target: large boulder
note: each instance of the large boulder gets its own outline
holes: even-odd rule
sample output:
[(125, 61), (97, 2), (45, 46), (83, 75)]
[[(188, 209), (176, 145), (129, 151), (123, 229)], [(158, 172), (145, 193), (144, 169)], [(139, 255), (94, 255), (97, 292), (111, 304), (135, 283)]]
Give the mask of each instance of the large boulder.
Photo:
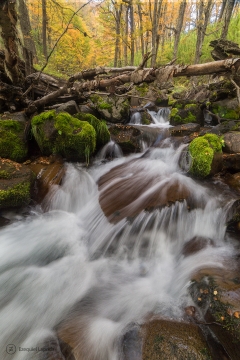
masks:
[(17, 163), (7, 159), (0, 158), (0, 209), (11, 207), (19, 207), (28, 205), (31, 199), (31, 185), (33, 181), (34, 176), (31, 170), (26, 166), (22, 164)]
[(105, 121), (101, 120), (100, 120), (93, 115), (91, 114), (82, 113), (78, 113), (73, 116), (76, 118), (77, 118), (82, 121), (86, 121), (91, 125), (92, 125), (95, 130), (96, 134), (96, 144), (97, 150), (103, 146), (110, 141), (110, 134), (107, 126)]
[(181, 201), (190, 197), (190, 191), (187, 186), (183, 184), (177, 175), (162, 172), (161, 169), (154, 168), (156, 172), (146, 171), (146, 159), (142, 158), (143, 159), (133, 160), (115, 167), (101, 177), (98, 182), (100, 193), (99, 200), (101, 208), (110, 221), (117, 222), (126, 217), (134, 217), (144, 210), (150, 211), (157, 208), (171, 205), (177, 201)]
[(225, 146), (223, 150), (228, 153), (240, 153), (240, 132), (238, 131), (233, 131), (226, 133), (223, 137)]
[(25, 118), (23, 113), (17, 113), (13, 114), (7, 113), (0, 116), (0, 157), (5, 158), (11, 159), (11, 160), (19, 162), (24, 161), (27, 155), (28, 150), (27, 143), (25, 140), (25, 134), (24, 132), (26, 123)]
[(52, 154), (58, 154), (70, 161), (82, 161), (86, 160), (88, 163), (90, 155), (94, 152), (96, 145), (96, 133), (93, 127), (88, 122), (79, 120), (79, 119), (73, 117), (67, 113), (61, 113), (57, 114), (54, 109), (50, 111), (44, 112), (36, 116), (32, 120), (32, 131), (34, 136), (43, 155), (48, 156)]

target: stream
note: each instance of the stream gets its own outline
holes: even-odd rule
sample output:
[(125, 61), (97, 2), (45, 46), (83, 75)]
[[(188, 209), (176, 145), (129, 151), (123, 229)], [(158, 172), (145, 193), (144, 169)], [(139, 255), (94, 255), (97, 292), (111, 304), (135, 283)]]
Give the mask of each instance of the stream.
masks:
[[(0, 229), (0, 288), (5, 290), (0, 292), (0, 358), (17, 360), (42, 359), (43, 353), (51, 350), (43, 348), (47, 340), (55, 338), (56, 330), (63, 338), (69, 331), (76, 360), (125, 360), (122, 348), (122, 337), (136, 324), (144, 323), (150, 314), (156, 314), (167, 319), (181, 320), (186, 306), (194, 305), (188, 291), (192, 274), (203, 268), (223, 268), (229, 264), (234, 253), (234, 245), (226, 231), (226, 215), (233, 201), (218, 183), (206, 181), (201, 183), (190, 178), (179, 168), (179, 159), (185, 145), (176, 148), (166, 139), (159, 148), (151, 148), (142, 153), (124, 157), (112, 142), (112, 161), (102, 161), (106, 154), (106, 148), (96, 159), (91, 167), (87, 168), (80, 164), (67, 163), (65, 176), (61, 186), (54, 185), (41, 204), (31, 208), (26, 215), (15, 215), (11, 224)], [(175, 183), (187, 189), (188, 198), (161, 206), (150, 206), (144, 211), (146, 199), (169, 196), (166, 186)], [(127, 197), (126, 205), (121, 208), (127, 213), (113, 221), (110, 216), (105, 214), (99, 196), (105, 199), (104, 192), (108, 194), (111, 205)], [(183, 248), (195, 236), (210, 239), (209, 244), (199, 251), (185, 257)], [(117, 168), (115, 175), (100, 186), (101, 178)]]

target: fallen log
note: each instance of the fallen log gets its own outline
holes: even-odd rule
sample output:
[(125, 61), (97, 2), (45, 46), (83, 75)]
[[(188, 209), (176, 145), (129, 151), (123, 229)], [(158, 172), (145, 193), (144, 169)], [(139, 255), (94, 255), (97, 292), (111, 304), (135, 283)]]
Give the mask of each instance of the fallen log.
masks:
[(138, 67), (112, 68), (104, 67), (100, 67), (93, 69), (85, 70), (72, 76), (64, 86), (57, 90), (47, 94), (40, 99), (33, 101), (27, 110), (28, 114), (35, 112), (38, 108), (48, 104), (62, 95), (67, 94), (78, 94), (79, 96), (84, 93), (90, 95), (93, 90), (106, 90), (110, 89), (112, 94), (120, 86), (126, 83), (139, 84), (143, 82), (152, 82), (156, 79), (160, 84), (168, 81), (173, 77), (187, 76), (187, 77), (213, 74), (224, 75), (231, 75), (237, 84), (239, 83), (240, 71), (240, 58), (234, 58), (201, 64), (189, 65), (170, 65), (158, 68), (146, 68), (142, 69)]

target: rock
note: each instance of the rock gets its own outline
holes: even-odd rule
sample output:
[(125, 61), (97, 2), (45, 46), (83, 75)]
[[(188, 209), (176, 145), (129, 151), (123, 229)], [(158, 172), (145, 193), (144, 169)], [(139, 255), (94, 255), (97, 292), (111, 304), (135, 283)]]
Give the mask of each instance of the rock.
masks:
[(215, 126), (210, 130), (208, 132), (214, 133), (218, 135), (221, 135), (231, 131), (240, 131), (240, 120), (228, 120), (224, 121), (221, 121), (221, 123)]
[(82, 113), (95, 115), (93, 116), (98, 117), (99, 114), (97, 112), (95, 108), (94, 108), (92, 103), (84, 105), (79, 105), (79, 111)]
[(113, 123), (125, 123), (129, 122), (130, 110), (130, 105), (127, 99), (123, 97), (118, 97), (113, 95), (108, 97), (106, 96), (92, 95), (90, 98), (99, 114), (107, 121)]
[(189, 164), (189, 173), (199, 178), (203, 178), (209, 175), (212, 175), (220, 170), (222, 166), (222, 156), (215, 157), (215, 161), (213, 161), (215, 154), (221, 154), (222, 150), (223, 143), (221, 138), (214, 134), (205, 134), (204, 136), (196, 138), (191, 142), (189, 146), (188, 151), (190, 155), (188, 159), (192, 161)]
[(142, 360), (175, 359), (182, 360), (191, 359), (200, 360), (213, 359), (208, 345), (199, 327), (194, 324), (185, 322), (169, 321), (160, 319), (156, 319), (148, 322), (142, 326), (143, 345), (142, 346)]
[(154, 103), (157, 106), (167, 106), (168, 104), (168, 97), (166, 93), (166, 88), (161, 88), (162, 83), (161, 85), (155, 81), (155, 82), (151, 83), (151, 84), (144, 82), (138, 85), (134, 85), (132, 90), (129, 93), (133, 95), (131, 99), (131, 106), (137, 107), (140, 106), (145, 106), (147, 100), (145, 99), (149, 99), (149, 103), (150, 102)]
[(237, 98), (233, 98), (235, 99), (226, 99), (212, 103), (210, 107), (210, 111), (217, 115), (221, 118), (228, 119), (236, 120), (240, 120), (240, 110)]
[(0, 115), (0, 157), (10, 159), (14, 161), (20, 162), (24, 161), (27, 155), (28, 150), (27, 143), (25, 140), (25, 124), (26, 126), (25, 116), (23, 112), (18, 113), (9, 114), (11, 113)]
[(140, 141), (142, 133), (142, 131), (134, 126), (128, 125), (116, 125), (109, 128), (109, 131), (111, 135), (112, 140), (115, 142), (121, 147), (123, 154), (128, 155), (126, 154), (137, 152), (141, 152), (141, 148)]
[(66, 112), (70, 114), (71, 115), (75, 114), (79, 112), (79, 108), (75, 101), (73, 100), (69, 101), (65, 103), (61, 104), (60, 105), (56, 110), (57, 113), (64, 112)]
[(240, 132), (238, 131), (232, 131), (225, 134), (224, 133), (224, 138), (223, 136), (225, 146), (224, 147), (224, 152), (231, 153), (240, 153)]
[[(204, 123), (204, 118), (202, 110), (201, 110), (199, 105), (194, 103), (190, 103), (184, 104), (183, 102), (183, 108), (177, 107), (173, 107), (170, 114), (170, 124), (174, 126), (184, 124), (193, 123), (197, 123), (201, 125), (205, 124)], [(174, 103), (173, 106), (177, 106)]]
[[(239, 358), (240, 344), (240, 280), (239, 275), (240, 265), (238, 260), (234, 267), (232, 265), (232, 270), (224, 268), (216, 268), (201, 270), (194, 276), (192, 284), (190, 288), (190, 292), (199, 309), (202, 313), (207, 324), (208, 329), (212, 332), (221, 345), (227, 355), (230, 356), (225, 359), (238, 360)], [(235, 263), (233, 259), (232, 264)]]
[(195, 132), (198, 132), (200, 129), (200, 125), (195, 123), (189, 123), (187, 124), (179, 125), (169, 129), (170, 134), (174, 136), (187, 136)]
[(240, 195), (240, 172), (233, 174), (227, 173), (227, 174), (224, 179), (227, 184), (238, 194)]
[(56, 185), (60, 184), (65, 172), (64, 164), (63, 159), (59, 156), (57, 157), (51, 156), (49, 157), (41, 157), (31, 162), (27, 166), (35, 173), (36, 177), (33, 195), (33, 199), (39, 203), (42, 201), (50, 189), (52, 185)]
[[(98, 184), (100, 192), (99, 201), (101, 208), (110, 221), (117, 222), (126, 217), (134, 217), (144, 210), (149, 211), (156, 208), (167, 206), (177, 201), (181, 201), (188, 198), (190, 194), (188, 188), (181, 183), (178, 177), (171, 176), (171, 178), (168, 177), (168, 181), (164, 181), (166, 174), (164, 175), (156, 169), (156, 173), (152, 173), (146, 170), (146, 160), (144, 158), (136, 160), (133, 160), (115, 167), (105, 174), (100, 178)], [(145, 192), (147, 192), (147, 196), (144, 196)]]
[(223, 163), (223, 170), (225, 170), (235, 172), (239, 172), (240, 170), (240, 153), (230, 154), (228, 154), (224, 153), (222, 157)]
[(110, 134), (107, 126), (105, 121), (101, 120), (100, 120), (93, 115), (92, 114), (78, 113), (73, 116), (76, 118), (83, 121), (87, 121), (90, 125), (92, 125), (95, 130), (96, 134), (96, 146), (97, 150), (101, 148), (103, 146), (110, 141)]
[(196, 236), (184, 244), (184, 246), (182, 252), (183, 255), (188, 256), (193, 254), (197, 252), (210, 245), (213, 245), (213, 241), (209, 238), (199, 237), (200, 236)]
[(35, 116), (32, 120), (32, 131), (38, 145), (43, 155), (58, 154), (70, 161), (84, 161), (89, 162), (90, 155), (95, 151), (96, 143), (96, 133), (93, 127), (88, 122), (79, 120), (66, 113), (61, 113), (57, 114), (54, 109), (49, 111), (41, 113), (40, 115)]
[(34, 177), (32, 171), (26, 166), (22, 164), (17, 163), (10, 160), (1, 158), (0, 161), (0, 209), (11, 207), (18, 207), (25, 206), (29, 204), (31, 199), (31, 187)]

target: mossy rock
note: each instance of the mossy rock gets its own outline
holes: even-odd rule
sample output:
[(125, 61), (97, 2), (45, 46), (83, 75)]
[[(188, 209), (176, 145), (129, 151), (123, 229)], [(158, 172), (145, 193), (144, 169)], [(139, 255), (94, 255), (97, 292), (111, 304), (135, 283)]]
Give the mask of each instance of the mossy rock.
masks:
[(170, 124), (174, 126), (179, 125), (191, 123), (196, 123), (203, 124), (204, 120), (202, 112), (199, 105), (195, 103), (185, 103), (185, 101), (180, 101), (182, 102), (177, 102), (173, 103), (173, 107), (170, 114)]
[(3, 157), (0, 161), (0, 209), (12, 207), (20, 207), (28, 205), (31, 199), (31, 186), (34, 179), (34, 176), (30, 169), (28, 169), (25, 165), (14, 162), (8, 159), (3, 159)]
[(32, 131), (34, 136), (43, 155), (59, 154), (69, 161), (84, 161), (88, 162), (91, 154), (95, 151), (96, 143), (96, 133), (92, 125), (85, 121), (82, 121), (73, 117), (67, 113), (56, 113), (55, 110), (51, 110), (36, 116), (32, 119)]
[(211, 168), (214, 156), (214, 154), (222, 152), (222, 147), (224, 144), (222, 138), (214, 134), (206, 134), (205, 136), (199, 137), (195, 139), (190, 143), (189, 150), (190, 155), (192, 160), (189, 172), (193, 175), (200, 178), (204, 178), (208, 176), (211, 172)]
[(73, 116), (76, 118), (83, 121), (87, 121), (90, 125), (92, 125), (96, 132), (96, 143), (97, 149), (100, 148), (110, 141), (110, 134), (107, 126), (105, 121), (101, 120), (100, 120), (93, 115), (91, 114), (82, 113), (78, 113)]
[(90, 97), (90, 98), (94, 105), (96, 110), (100, 114), (102, 118), (109, 122), (115, 123), (119, 123), (128, 122), (130, 113), (130, 105), (128, 100), (123, 97), (112, 96), (110, 97), (104, 96), (100, 96), (95, 94)]
[(213, 113), (218, 115), (220, 118), (234, 120), (240, 120), (240, 108), (237, 99), (227, 99), (220, 101), (216, 102), (211, 105), (210, 109)]
[(28, 152), (27, 144), (24, 140), (24, 135), (25, 123), (17, 120), (5, 119), (3, 115), (0, 118), (0, 157), (10, 159), (14, 161), (21, 162), (25, 160)]

